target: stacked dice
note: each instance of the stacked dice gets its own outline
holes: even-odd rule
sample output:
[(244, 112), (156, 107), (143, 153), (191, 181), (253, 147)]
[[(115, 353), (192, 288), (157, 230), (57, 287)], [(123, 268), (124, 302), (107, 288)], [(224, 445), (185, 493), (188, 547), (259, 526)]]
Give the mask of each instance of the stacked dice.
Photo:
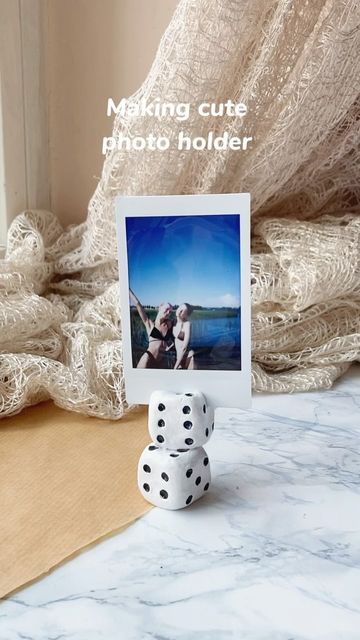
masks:
[(209, 489), (211, 477), (209, 460), (203, 446), (210, 439), (214, 426), (214, 410), (207, 405), (205, 398), (201, 392), (185, 393), (175, 393), (163, 391), (154, 391), (151, 397), (149, 407), (149, 431), (153, 442), (145, 448), (139, 460), (138, 473), (138, 486), (144, 498), (156, 506), (173, 510), (186, 507), (203, 496)]

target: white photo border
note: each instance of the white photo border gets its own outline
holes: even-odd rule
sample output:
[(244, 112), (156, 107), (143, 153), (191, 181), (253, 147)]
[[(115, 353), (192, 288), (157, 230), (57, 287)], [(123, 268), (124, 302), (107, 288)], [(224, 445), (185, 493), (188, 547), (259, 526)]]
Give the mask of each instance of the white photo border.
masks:
[[(119, 274), (123, 355), (126, 397), (129, 404), (148, 404), (152, 391), (159, 389), (175, 392), (185, 393), (197, 390), (202, 392), (211, 406), (247, 409), (251, 404), (251, 308), (250, 283), (250, 193), (235, 194), (184, 195), (178, 196), (118, 196), (115, 202)], [(195, 370), (141, 369), (133, 368), (131, 341), (131, 335), (126, 218), (154, 216), (159, 217), (207, 215), (220, 215), (227, 214), (240, 215), (240, 262), (239, 266), (241, 287), (240, 295), (241, 317), (241, 370)]]

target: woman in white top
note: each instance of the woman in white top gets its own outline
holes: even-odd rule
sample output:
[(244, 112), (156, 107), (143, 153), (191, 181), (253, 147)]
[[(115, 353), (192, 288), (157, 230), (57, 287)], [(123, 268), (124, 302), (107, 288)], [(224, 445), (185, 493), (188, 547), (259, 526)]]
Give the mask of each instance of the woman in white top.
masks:
[(176, 323), (173, 328), (173, 335), (175, 340), (176, 356), (176, 361), (174, 369), (195, 369), (194, 354), (194, 350), (189, 350), (189, 346), (191, 333), (191, 323), (188, 319), (192, 312), (192, 308), (188, 303), (183, 303), (178, 308), (176, 312)]

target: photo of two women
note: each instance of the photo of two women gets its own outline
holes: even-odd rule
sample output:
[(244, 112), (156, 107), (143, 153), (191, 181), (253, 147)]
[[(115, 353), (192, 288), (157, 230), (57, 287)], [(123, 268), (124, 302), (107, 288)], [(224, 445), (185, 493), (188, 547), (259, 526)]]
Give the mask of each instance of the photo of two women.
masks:
[(128, 260), (129, 296), (133, 367), (142, 369), (209, 370), (241, 370), (240, 273), (240, 240), (238, 215), (131, 217), (126, 219)]

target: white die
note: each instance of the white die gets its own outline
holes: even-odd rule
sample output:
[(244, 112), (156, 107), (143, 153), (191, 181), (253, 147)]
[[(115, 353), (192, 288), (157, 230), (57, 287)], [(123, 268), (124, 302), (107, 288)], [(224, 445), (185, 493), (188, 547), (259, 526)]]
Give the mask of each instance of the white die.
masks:
[(160, 448), (151, 442), (144, 450), (140, 458), (138, 468), (138, 485), (141, 493), (145, 499), (156, 506), (174, 510), (188, 506), (203, 496), (209, 489), (211, 478), (209, 459), (206, 452), (202, 447), (184, 452), (177, 452)]
[(204, 395), (200, 392), (184, 393), (176, 393), (165, 391), (154, 391), (151, 396), (149, 406), (149, 431), (152, 439), (159, 447), (176, 450), (182, 450), (193, 449), (204, 445), (209, 439), (214, 428), (214, 410), (207, 405)]

